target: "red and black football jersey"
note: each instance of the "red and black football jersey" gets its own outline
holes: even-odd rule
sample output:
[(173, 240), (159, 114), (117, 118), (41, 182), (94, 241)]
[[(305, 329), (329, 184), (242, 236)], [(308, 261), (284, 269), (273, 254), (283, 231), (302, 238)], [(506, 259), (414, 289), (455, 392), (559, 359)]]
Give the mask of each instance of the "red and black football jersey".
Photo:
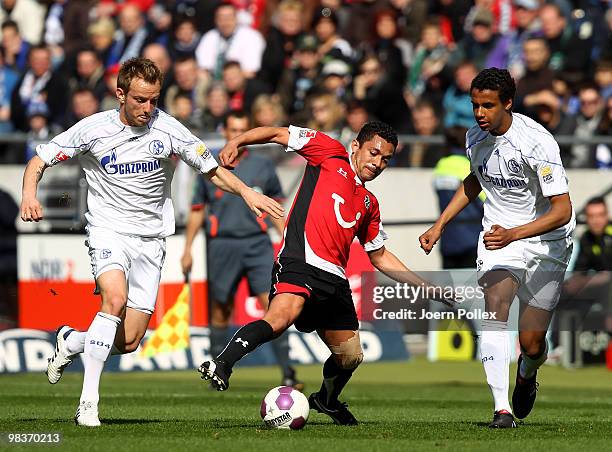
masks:
[(308, 161), (303, 178), (286, 223), (283, 245), (278, 257), (298, 259), (320, 269), (345, 278), (345, 269), (348, 261), (351, 244), (356, 236), (367, 252), (381, 248), (386, 237), (382, 227), (378, 202), (375, 196), (368, 191), (352, 169), (348, 153), (341, 143), (322, 133), (311, 129), (290, 126), (287, 151), (296, 151)]

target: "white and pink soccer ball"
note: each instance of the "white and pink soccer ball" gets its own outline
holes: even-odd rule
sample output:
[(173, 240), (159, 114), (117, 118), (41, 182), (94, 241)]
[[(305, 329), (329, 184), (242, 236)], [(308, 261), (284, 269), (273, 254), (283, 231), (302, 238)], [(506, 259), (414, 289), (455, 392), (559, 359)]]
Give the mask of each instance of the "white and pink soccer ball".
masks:
[(266, 395), (262, 401), (260, 411), (261, 416), (267, 427), (274, 428), (298, 430), (304, 427), (308, 418), (310, 408), (306, 396), (299, 391), (289, 386), (279, 386), (270, 390)]

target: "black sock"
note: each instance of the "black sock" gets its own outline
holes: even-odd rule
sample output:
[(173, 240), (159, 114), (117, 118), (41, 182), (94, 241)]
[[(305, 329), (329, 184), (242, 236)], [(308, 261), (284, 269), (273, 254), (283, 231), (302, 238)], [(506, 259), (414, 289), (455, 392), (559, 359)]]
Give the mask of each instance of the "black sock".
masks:
[(319, 393), (326, 405), (333, 404), (338, 401), (338, 397), (341, 392), (350, 379), (355, 369), (347, 370), (339, 367), (331, 354), (324, 364), (323, 371), (323, 382)]
[(233, 367), (234, 364), (244, 356), (252, 351), (260, 345), (270, 340), (273, 334), (273, 330), (269, 323), (263, 320), (258, 320), (244, 326), (239, 330), (235, 334), (222, 352), (216, 359), (221, 360)]
[(270, 345), (272, 346), (275, 357), (283, 373), (283, 377), (288, 377), (292, 378), (294, 373), (289, 364), (289, 353), (288, 334), (284, 332), (283, 334), (271, 342)]
[(215, 357), (219, 355), (223, 350), (227, 341), (228, 332), (228, 328), (223, 328), (212, 326), (210, 326), (210, 350), (211, 356)]

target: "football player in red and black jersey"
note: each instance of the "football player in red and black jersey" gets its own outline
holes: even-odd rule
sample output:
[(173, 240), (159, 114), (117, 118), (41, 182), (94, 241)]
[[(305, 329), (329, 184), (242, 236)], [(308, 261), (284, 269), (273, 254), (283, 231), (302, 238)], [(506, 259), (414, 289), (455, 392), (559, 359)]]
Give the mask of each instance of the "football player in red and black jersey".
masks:
[(283, 243), (272, 273), (269, 310), (264, 317), (241, 328), (217, 357), (202, 364), (198, 369), (204, 379), (211, 379), (214, 387), (221, 391), (228, 388), (233, 365), (246, 354), (285, 331), (292, 323), (301, 332), (316, 331), (331, 351), (331, 355), (324, 365), (322, 388), (309, 397), (310, 407), (330, 416), (337, 424), (354, 425), (358, 422), (338, 396), (363, 358), (358, 329), (358, 321), (345, 271), (352, 242), (356, 236), (367, 253), (374, 267), (397, 281), (410, 284), (428, 286), (427, 282), (412, 272), (383, 245), (386, 236), (381, 222), (378, 199), (365, 187), (365, 183), (377, 177), (387, 166), (395, 151), (398, 141), (395, 131), (383, 122), (370, 122), (365, 124), (351, 145), (351, 154), (337, 141), (318, 131), (291, 126), (287, 128), (263, 127), (253, 129), (228, 142), (219, 155), (222, 164), (231, 168), (241, 147), (254, 144), (277, 143), (285, 146), (288, 152), (296, 152), (307, 160), (306, 170), (286, 223)]

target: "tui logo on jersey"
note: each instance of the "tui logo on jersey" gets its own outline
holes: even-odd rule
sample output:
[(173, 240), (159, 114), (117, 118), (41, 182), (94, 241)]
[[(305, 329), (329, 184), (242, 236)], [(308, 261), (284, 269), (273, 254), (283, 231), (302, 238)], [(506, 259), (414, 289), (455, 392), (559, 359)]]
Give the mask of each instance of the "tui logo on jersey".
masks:
[(149, 151), (154, 155), (160, 155), (164, 151), (164, 147), (163, 143), (159, 140), (153, 140), (149, 145)]
[(159, 160), (144, 162), (140, 162), (116, 163), (117, 158), (115, 149), (113, 149), (110, 156), (105, 156), (100, 160), (100, 164), (107, 174), (112, 175), (119, 174), (119, 175), (151, 172), (160, 168), (161, 164)]
[(501, 188), (508, 188), (510, 189), (515, 188), (526, 187), (527, 183), (521, 179), (504, 179), (506, 178), (490, 175), (488, 174), (487, 159), (483, 160), (483, 164), (478, 166), (478, 171), (484, 181), (485, 182)]
[(355, 219), (353, 221), (347, 222), (342, 216), (340, 209), (340, 205), (344, 204), (345, 202), (344, 198), (336, 193), (332, 193), (331, 197), (334, 201), (334, 211), (338, 224), (342, 227), (346, 229), (352, 228), (361, 217), (361, 213), (357, 212)]

